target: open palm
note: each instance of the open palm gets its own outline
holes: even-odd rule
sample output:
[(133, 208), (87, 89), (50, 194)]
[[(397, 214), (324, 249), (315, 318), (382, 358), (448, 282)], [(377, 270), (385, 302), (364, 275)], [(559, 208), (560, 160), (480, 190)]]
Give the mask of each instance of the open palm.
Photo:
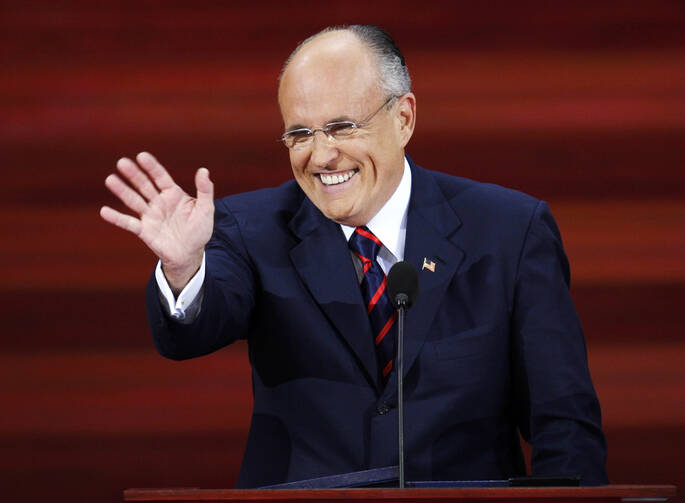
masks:
[(117, 164), (118, 171), (131, 185), (127, 185), (117, 174), (109, 175), (105, 181), (107, 188), (138, 216), (127, 215), (104, 205), (99, 212), (104, 220), (136, 235), (161, 259), (164, 271), (173, 290), (181, 289), (200, 266), (205, 245), (210, 239), (213, 227), (213, 185), (205, 168), (199, 169), (194, 178), (198, 196), (194, 199), (179, 187), (160, 163), (149, 153), (141, 153), (136, 158), (137, 163), (127, 158), (120, 159)]

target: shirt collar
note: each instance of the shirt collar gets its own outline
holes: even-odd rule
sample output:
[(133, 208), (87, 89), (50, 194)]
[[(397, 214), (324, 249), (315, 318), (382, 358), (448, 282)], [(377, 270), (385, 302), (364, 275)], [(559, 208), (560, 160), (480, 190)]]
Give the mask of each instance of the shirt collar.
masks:
[[(404, 254), (404, 237), (406, 229), (407, 213), (411, 192), (411, 171), (407, 160), (405, 157), (403, 176), (396, 190), (385, 204), (373, 218), (367, 223), (367, 227), (397, 259), (402, 259)], [(356, 227), (340, 224), (348, 242)]]

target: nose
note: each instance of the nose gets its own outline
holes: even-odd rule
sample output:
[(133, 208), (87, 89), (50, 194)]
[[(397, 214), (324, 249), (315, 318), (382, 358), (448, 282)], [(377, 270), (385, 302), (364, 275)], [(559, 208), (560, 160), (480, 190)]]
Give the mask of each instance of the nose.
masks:
[[(311, 161), (316, 167), (321, 168), (328, 166), (330, 164), (338, 157), (339, 153), (334, 141), (322, 131), (315, 131), (312, 140), (312, 146)], [(319, 132), (321, 133), (321, 138), (317, 137)]]

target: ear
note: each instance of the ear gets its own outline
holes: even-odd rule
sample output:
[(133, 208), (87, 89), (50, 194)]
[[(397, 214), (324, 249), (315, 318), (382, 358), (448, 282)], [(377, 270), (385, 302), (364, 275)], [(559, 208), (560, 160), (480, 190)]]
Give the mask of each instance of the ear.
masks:
[(413, 93), (410, 92), (398, 98), (396, 118), (398, 122), (398, 130), (400, 142), (403, 149), (409, 141), (413, 133), (416, 119), (416, 99)]

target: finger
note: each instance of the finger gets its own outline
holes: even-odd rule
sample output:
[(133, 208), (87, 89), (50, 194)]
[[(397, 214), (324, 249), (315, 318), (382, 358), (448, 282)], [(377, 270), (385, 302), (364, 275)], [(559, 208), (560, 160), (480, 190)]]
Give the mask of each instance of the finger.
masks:
[(143, 197), (126, 184), (115, 174), (110, 174), (105, 180), (105, 186), (127, 206), (131, 210), (139, 214), (143, 214), (148, 208), (147, 202), (143, 198)]
[(122, 213), (107, 206), (103, 206), (100, 210), (100, 216), (107, 222), (132, 233), (136, 235), (139, 235), (141, 231), (141, 224), (140, 220), (128, 215)]
[(168, 189), (176, 185), (174, 181), (163, 166), (150, 154), (146, 152), (142, 152), (137, 155), (136, 159), (139, 164), (150, 176), (159, 190), (163, 190)]
[(210, 179), (208, 169), (204, 168), (200, 168), (196, 173), (195, 178), (195, 183), (197, 191), (197, 198), (198, 204), (204, 208), (209, 208), (213, 206), (214, 192), (214, 185)]
[(127, 158), (121, 158), (117, 163), (117, 168), (147, 200), (151, 200), (159, 194), (158, 190), (147, 175), (131, 160)]

